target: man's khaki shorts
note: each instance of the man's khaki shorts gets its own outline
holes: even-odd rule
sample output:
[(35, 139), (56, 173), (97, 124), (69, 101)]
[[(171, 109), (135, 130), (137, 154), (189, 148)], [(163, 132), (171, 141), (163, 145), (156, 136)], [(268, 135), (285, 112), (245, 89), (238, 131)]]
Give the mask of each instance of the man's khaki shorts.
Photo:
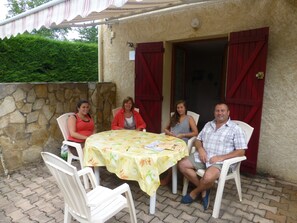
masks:
[[(196, 170), (201, 169), (205, 170), (206, 168), (207, 170), (205, 163), (200, 162), (196, 162), (194, 157), (194, 153), (191, 153), (189, 157), (188, 157), (192, 164)], [(212, 166), (216, 167), (217, 168), (221, 171), (223, 164), (213, 164)]]

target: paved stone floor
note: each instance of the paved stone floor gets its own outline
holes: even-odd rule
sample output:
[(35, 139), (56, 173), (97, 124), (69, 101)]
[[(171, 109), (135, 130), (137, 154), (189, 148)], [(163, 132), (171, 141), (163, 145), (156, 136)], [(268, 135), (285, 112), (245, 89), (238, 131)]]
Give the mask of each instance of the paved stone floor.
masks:
[[(179, 185), (178, 195), (171, 194), (170, 186), (161, 186), (157, 192), (157, 197), (156, 212), (153, 216), (149, 214), (149, 197), (139, 189), (137, 182), (127, 181), (131, 188), (136, 210), (138, 222), (149, 223), (167, 222), (174, 223), (183, 223), (198, 222), (196, 223), (211, 222), (225, 223), (251, 222), (268, 223), (273, 222), (290, 223), (297, 222), (297, 186), (289, 183), (283, 183), (273, 178), (258, 176), (249, 177), (242, 176), (243, 201), (239, 202), (235, 185), (232, 181), (228, 182), (225, 187), (219, 220), (211, 217), (214, 198), (216, 187), (212, 189), (210, 208), (204, 212), (200, 203), (196, 202), (189, 205), (180, 204), (181, 196), (181, 185)], [(17, 172), (11, 173), (9, 177), (5, 176), (0, 176), (0, 223), (5, 223), (14, 222), (18, 223), (37, 222), (46, 222), (50, 223), (59, 222), (63, 222), (63, 200), (59, 189), (56, 185), (54, 180), (42, 162), (40, 164), (28, 166)], [(124, 183), (113, 174), (109, 173), (103, 168), (101, 168), (102, 185), (112, 188)], [(124, 210), (108, 221), (108, 223), (121, 222), (129, 222), (129, 215), (127, 210)]]

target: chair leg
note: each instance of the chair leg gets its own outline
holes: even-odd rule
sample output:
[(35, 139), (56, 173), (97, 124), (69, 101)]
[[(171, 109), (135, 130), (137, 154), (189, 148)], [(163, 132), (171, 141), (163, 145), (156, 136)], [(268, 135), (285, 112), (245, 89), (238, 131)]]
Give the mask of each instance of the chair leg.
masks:
[(240, 202), (241, 200), (242, 202), (242, 196), (241, 183), (240, 174), (236, 174), (234, 179), (236, 184), (237, 189)]
[(182, 194), (184, 197), (187, 193), (189, 183), (188, 178), (187, 180), (184, 176), (183, 183), (183, 187)]
[(132, 223), (137, 223), (136, 211), (135, 210), (134, 203), (131, 192), (130, 187), (129, 187), (125, 193), (126, 198), (128, 203), (128, 206), (130, 215), (130, 219)]
[(68, 151), (67, 161), (70, 165), (72, 162), (73, 156), (71, 152)]
[(65, 204), (64, 211), (64, 223), (71, 223), (72, 216), (71, 215), (68, 210), (68, 205)]
[(177, 193), (177, 165), (174, 165), (172, 168), (172, 193), (175, 194)]
[(221, 204), (223, 193), (225, 183), (225, 179), (220, 179), (218, 183), (217, 190), (215, 198), (214, 206), (212, 214), (213, 219), (214, 218), (218, 218), (220, 210)]
[(94, 166), (94, 171), (95, 177), (97, 181), (98, 185), (100, 185), (100, 175), (99, 166)]

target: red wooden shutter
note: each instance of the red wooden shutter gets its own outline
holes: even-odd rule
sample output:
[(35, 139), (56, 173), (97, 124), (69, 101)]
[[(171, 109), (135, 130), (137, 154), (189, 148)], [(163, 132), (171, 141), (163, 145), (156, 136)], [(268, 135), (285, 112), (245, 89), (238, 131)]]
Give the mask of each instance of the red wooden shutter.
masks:
[(137, 44), (136, 52), (135, 67), (135, 102), (136, 106), (140, 109), (140, 113), (147, 125), (147, 131), (151, 132), (160, 133), (161, 129), (161, 123), (162, 101), (162, 91), (163, 69), (163, 54), (164, 50), (162, 42), (157, 42), (155, 43), (143, 43)]
[(242, 165), (242, 171), (255, 174), (256, 172), (258, 151), (260, 131), (262, 108), (264, 88), (264, 83), (266, 72), (266, 64), (269, 27), (251, 30), (232, 33), (230, 34), (227, 77), (226, 94), (226, 101), (230, 108), (230, 113), (231, 119), (241, 120), (249, 124), (254, 127), (254, 131), (248, 146), (248, 149), (246, 153), (247, 159)]

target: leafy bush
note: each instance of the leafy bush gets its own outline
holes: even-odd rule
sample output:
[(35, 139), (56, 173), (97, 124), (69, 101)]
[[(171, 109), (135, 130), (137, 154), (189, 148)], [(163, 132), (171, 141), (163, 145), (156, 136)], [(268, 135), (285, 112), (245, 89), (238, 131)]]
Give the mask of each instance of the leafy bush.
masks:
[(38, 36), (28, 35), (21, 35), (8, 39), (0, 40), (0, 82), (65, 82), (92, 82), (98, 80), (98, 48), (97, 44), (91, 44), (76, 42), (72, 42), (52, 40)]

